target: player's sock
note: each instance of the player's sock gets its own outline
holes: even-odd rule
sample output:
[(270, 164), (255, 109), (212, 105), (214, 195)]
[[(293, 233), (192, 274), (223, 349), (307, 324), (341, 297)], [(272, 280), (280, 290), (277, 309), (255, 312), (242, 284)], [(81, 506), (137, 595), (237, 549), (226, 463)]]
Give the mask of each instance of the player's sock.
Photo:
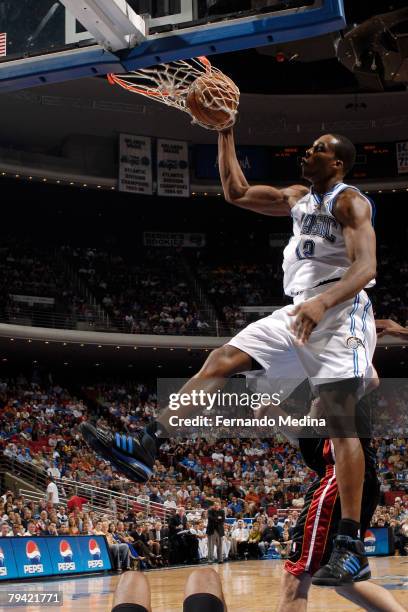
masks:
[(359, 539), (354, 539), (348, 536), (342, 535), (338, 535), (335, 539), (332, 553), (327, 564), (318, 570), (311, 580), (313, 585), (337, 587), (343, 585), (370, 579), (371, 574), (363, 542)]
[(355, 521), (351, 519), (341, 519), (339, 524), (338, 535), (348, 536), (353, 539), (357, 539), (359, 535), (360, 527), (361, 527), (360, 523)]

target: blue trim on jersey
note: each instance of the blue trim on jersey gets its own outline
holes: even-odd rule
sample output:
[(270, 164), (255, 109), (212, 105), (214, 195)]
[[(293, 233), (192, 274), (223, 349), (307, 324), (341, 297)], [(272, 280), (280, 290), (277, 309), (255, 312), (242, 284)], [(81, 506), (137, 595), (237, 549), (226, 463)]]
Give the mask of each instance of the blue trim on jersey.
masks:
[(298, 260), (302, 260), (307, 259), (301, 255), (299, 247), (299, 245), (296, 249), (296, 255), (298, 259)]
[(331, 214), (333, 214), (332, 212), (333, 206), (339, 194), (347, 188), (352, 189), (356, 191), (370, 203), (371, 207), (371, 222), (373, 227), (375, 226), (376, 212), (377, 212), (375, 203), (371, 198), (361, 192), (361, 190), (356, 187), (351, 185), (343, 184), (343, 186), (336, 195), (331, 201), (328, 206), (328, 209)]
[(368, 311), (372, 304), (370, 299), (368, 297), (368, 301), (364, 308), (362, 320), (363, 324), (362, 330), (364, 334), (366, 330), (367, 319)]
[(342, 184), (343, 183), (336, 183), (331, 190), (323, 194), (321, 198), (318, 193), (314, 191), (313, 187), (311, 188), (311, 192), (318, 205), (321, 206), (321, 205), (326, 197), (331, 195), (334, 193), (338, 186)]
[[(353, 308), (350, 314), (350, 332), (352, 336), (354, 336), (356, 323), (355, 319), (355, 315), (359, 306), (360, 300), (359, 295), (357, 295), (354, 301)], [(353, 358), (354, 376), (358, 377), (359, 373), (358, 354), (358, 349), (353, 349)]]
[(354, 301), (353, 308), (350, 314), (350, 332), (353, 336), (355, 332), (355, 323), (356, 325), (355, 318), (355, 314), (358, 308), (360, 300), (358, 295), (357, 295)]
[(363, 196), (367, 198), (367, 200), (370, 202), (372, 211), (371, 220), (372, 226), (375, 227), (375, 222), (377, 211), (375, 203), (372, 199), (365, 195)]

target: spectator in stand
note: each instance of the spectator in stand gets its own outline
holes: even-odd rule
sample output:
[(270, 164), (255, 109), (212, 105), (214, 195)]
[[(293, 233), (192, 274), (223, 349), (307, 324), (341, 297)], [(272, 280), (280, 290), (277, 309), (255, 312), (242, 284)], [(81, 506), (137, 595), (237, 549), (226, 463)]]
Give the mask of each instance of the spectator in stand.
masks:
[(98, 524), (99, 526), (98, 530), (93, 531), (97, 535), (103, 535), (107, 540), (114, 563), (116, 572), (120, 572), (123, 570), (131, 570), (129, 548), (125, 543), (119, 543), (115, 541), (112, 534), (109, 530), (109, 521), (103, 521)]
[(48, 476), (46, 481), (47, 485), (46, 492), (46, 500), (49, 507), (57, 506), (59, 503), (59, 495), (57, 485), (56, 485), (52, 476)]
[(88, 503), (88, 499), (77, 495), (73, 495), (68, 501), (67, 504), (67, 508), (69, 512), (73, 512), (76, 508), (77, 509), (82, 512), (83, 505)]
[(278, 545), (281, 537), (281, 532), (277, 526), (277, 519), (272, 518), (268, 518), (266, 526), (262, 532), (259, 544), (260, 555), (265, 557), (271, 545), (275, 547)]
[(1, 524), (0, 533), (0, 537), (9, 537), (13, 535), (12, 531), (8, 523), (4, 522)]
[(245, 546), (249, 536), (249, 532), (243, 520), (239, 519), (236, 527), (231, 534), (231, 546), (230, 555), (234, 558), (240, 557), (242, 550), (244, 544)]
[(208, 514), (207, 534), (208, 536), (208, 558), (209, 562), (213, 562), (214, 548), (215, 547), (217, 551), (217, 559), (219, 564), (223, 562), (223, 541), (224, 533), (225, 513), (221, 506), (220, 502), (218, 500), (214, 503), (213, 507), (209, 509)]

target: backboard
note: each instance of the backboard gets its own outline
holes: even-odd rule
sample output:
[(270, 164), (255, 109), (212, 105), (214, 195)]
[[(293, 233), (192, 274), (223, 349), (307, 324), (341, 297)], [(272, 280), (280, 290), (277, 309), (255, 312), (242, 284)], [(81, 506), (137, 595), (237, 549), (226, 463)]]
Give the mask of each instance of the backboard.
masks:
[[(99, 45), (72, 14), (57, 0), (0, 0), (0, 91), (14, 90), (83, 77), (101, 75), (110, 72), (120, 73), (173, 60), (233, 51), (316, 36), (339, 30), (345, 27), (343, 0), (127, 0), (130, 7), (146, 20), (147, 35), (144, 41), (136, 47), (113, 53)], [(96, 5), (104, 0), (92, 0)]]

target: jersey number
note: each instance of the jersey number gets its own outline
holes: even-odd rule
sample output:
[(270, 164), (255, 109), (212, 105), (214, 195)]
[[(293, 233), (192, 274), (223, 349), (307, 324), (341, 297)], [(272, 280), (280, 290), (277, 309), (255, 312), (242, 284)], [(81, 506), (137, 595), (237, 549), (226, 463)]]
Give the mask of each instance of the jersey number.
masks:
[(299, 260), (310, 258), (314, 257), (315, 251), (315, 242), (312, 240), (306, 240), (304, 243), (300, 242), (296, 250), (296, 254)]

